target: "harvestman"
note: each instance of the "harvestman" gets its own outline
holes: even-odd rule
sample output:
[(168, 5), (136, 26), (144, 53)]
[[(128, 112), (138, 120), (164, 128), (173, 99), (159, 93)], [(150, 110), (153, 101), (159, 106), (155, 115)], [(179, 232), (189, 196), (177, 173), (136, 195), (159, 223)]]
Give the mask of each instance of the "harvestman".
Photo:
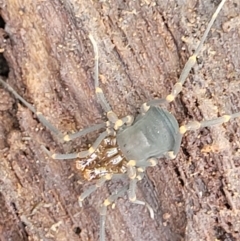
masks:
[[(105, 241), (105, 222), (107, 207), (126, 192), (128, 192), (129, 200), (137, 204), (146, 205), (153, 219), (153, 211), (147, 203), (136, 199), (136, 183), (143, 178), (146, 167), (158, 165), (157, 158), (164, 157), (171, 159), (175, 158), (179, 151), (182, 136), (186, 131), (193, 130), (208, 126), (218, 125), (229, 121), (230, 119), (240, 117), (240, 112), (230, 115), (226, 115), (210, 120), (199, 122), (193, 121), (179, 127), (177, 121), (173, 115), (158, 106), (172, 102), (178, 94), (182, 91), (182, 87), (190, 71), (195, 64), (198, 55), (216, 18), (224, 4), (226, 0), (222, 0), (212, 17), (197, 48), (194, 53), (188, 60), (183, 69), (178, 81), (174, 86), (171, 93), (162, 99), (155, 99), (147, 102), (142, 105), (140, 113), (134, 120), (133, 116), (127, 116), (120, 119), (111, 108), (106, 99), (102, 90), (99, 86), (98, 74), (98, 51), (97, 44), (90, 33), (89, 37), (93, 46), (95, 57), (95, 91), (99, 102), (105, 112), (106, 112), (108, 121), (104, 123), (95, 125), (73, 134), (63, 135), (50, 123), (46, 119), (41, 113), (36, 111), (34, 107), (26, 101), (14, 90), (5, 82), (0, 77), (0, 83), (5, 87), (19, 100), (33, 112), (38, 117), (39, 121), (53, 133), (65, 141), (69, 141), (102, 128), (107, 128), (99, 136), (92, 146), (87, 150), (76, 153), (64, 154), (53, 154), (44, 147), (44, 150), (54, 159), (62, 160), (80, 158), (81, 160), (77, 162), (77, 168), (83, 170), (88, 180), (94, 179), (98, 179), (95, 185), (90, 186), (87, 190), (83, 192), (79, 198), (80, 206), (84, 199), (110, 179), (129, 178), (129, 185), (125, 186), (114, 194), (110, 196), (105, 200), (100, 209), (101, 216), (100, 227), (100, 241)], [(104, 161), (100, 164), (94, 162), (103, 152), (111, 155), (107, 158), (100, 156)], [(85, 169), (93, 164), (92, 168)]]

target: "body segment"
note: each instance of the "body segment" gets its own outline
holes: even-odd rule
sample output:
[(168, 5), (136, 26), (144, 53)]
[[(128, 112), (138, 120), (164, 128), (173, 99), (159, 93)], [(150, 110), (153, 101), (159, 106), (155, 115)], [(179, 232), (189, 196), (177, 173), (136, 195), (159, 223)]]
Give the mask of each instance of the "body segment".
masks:
[(139, 115), (133, 125), (122, 130), (117, 133), (117, 143), (121, 151), (127, 160), (132, 160), (141, 161), (146, 160), (152, 157), (162, 157), (167, 156), (167, 152), (175, 150), (176, 153), (180, 146), (181, 137), (179, 133), (179, 127), (177, 122), (174, 116), (168, 112), (158, 107), (153, 106), (143, 115)]

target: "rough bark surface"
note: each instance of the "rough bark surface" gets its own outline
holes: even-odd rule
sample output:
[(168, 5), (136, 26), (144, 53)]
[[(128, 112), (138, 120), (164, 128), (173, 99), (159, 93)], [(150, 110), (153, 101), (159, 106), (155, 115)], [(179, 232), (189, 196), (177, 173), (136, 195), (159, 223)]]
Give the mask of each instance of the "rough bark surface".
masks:
[[(165, 96), (176, 82), (185, 62), (197, 45), (212, 14), (220, 1), (195, 0), (143, 1), (90, 1), (86, 0), (48, 1), (37, 0), (33, 1), (0, 0), (0, 13), (5, 23), (0, 30), (0, 47), (9, 67), (7, 82), (13, 87), (54, 125), (63, 132), (75, 131), (106, 119), (103, 112), (95, 98), (93, 80), (94, 54), (87, 34), (92, 33), (99, 46), (100, 64), (100, 83), (114, 111), (120, 116), (131, 114), (136, 115), (142, 103), (155, 97)], [(155, 219), (151, 220), (145, 207), (129, 203), (126, 196), (118, 200), (114, 209), (109, 208), (106, 223), (107, 240), (147, 241), (214, 240), (240, 240), (240, 120), (237, 119), (223, 125), (187, 133), (183, 139), (180, 153), (174, 161), (160, 160), (159, 166), (148, 169), (146, 177), (138, 183), (137, 197), (149, 203), (155, 213)], [(108, 195), (122, 186), (122, 182), (110, 182), (87, 199), (81, 209), (78, 204), (78, 197), (91, 183), (84, 181), (76, 169), (74, 161), (57, 161), (47, 157), (40, 147), (42, 143), (52, 151), (65, 153), (80, 150), (86, 147), (96, 139), (97, 132), (69, 143), (61, 143), (42, 126), (32, 113), (1, 87), (0, 97), (0, 240), (24, 241), (29, 240), (61, 241), (66, 240), (99, 240), (99, 220), (98, 207)], [(227, 113), (240, 112), (240, 21), (239, 17), (240, 5), (238, 0), (229, 0), (222, 9), (205, 44), (197, 64), (187, 80), (183, 91), (169, 108), (180, 123), (196, 120), (209, 119)]]

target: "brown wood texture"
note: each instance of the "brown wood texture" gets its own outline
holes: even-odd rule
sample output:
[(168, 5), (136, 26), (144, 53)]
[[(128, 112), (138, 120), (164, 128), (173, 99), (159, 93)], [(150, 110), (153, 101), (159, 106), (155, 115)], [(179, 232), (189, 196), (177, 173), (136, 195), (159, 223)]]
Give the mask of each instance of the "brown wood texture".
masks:
[[(38, 0), (32, 1), (0, 0), (0, 11), (5, 24), (0, 36), (0, 47), (9, 67), (7, 82), (13, 87), (54, 125), (63, 132), (75, 131), (106, 119), (102, 110), (95, 98), (93, 77), (94, 57), (88, 34), (92, 33), (99, 46), (100, 64), (100, 83), (113, 110), (121, 117), (130, 114), (136, 115), (142, 103), (155, 97), (165, 96), (176, 82), (181, 70), (202, 36), (207, 24), (220, 1), (197, 0), (141, 1), (92, 1), (84, 0), (48, 1)], [(138, 183), (137, 198), (146, 201), (154, 208), (155, 219), (151, 220), (145, 207), (129, 203), (126, 196), (117, 201), (114, 209), (109, 207), (106, 224), (106, 241), (124, 240), (128, 241), (231, 240), (240, 240), (240, 119), (218, 126), (187, 133), (183, 139), (180, 153), (174, 161), (160, 160), (158, 166), (147, 170), (146, 178)], [(0, 117), (0, 240), (23, 241), (28, 240), (61, 241), (70, 240), (95, 241), (99, 239), (99, 219), (98, 208), (105, 198), (123, 185), (126, 181), (111, 182), (88, 197), (81, 209), (78, 204), (78, 196), (91, 184), (84, 181), (76, 169), (74, 161), (57, 161), (47, 157), (39, 146), (44, 145), (53, 151), (65, 153), (84, 149), (97, 138), (97, 132), (69, 143), (62, 143), (49, 133), (39, 122), (32, 113), (1, 87)], [(240, 111), (240, 21), (239, 17), (240, 5), (239, 0), (228, 0), (219, 15), (209, 35), (196, 65), (187, 80), (183, 91), (169, 109), (181, 124), (192, 120), (209, 119), (221, 115)]]

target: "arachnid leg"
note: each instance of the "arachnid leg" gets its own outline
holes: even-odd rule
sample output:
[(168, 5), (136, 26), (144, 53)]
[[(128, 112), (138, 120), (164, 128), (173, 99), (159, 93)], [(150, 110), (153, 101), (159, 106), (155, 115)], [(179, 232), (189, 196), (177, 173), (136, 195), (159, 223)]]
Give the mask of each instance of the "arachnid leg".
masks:
[(27, 108), (31, 110), (33, 114), (35, 114), (39, 121), (56, 136), (60, 139), (64, 140), (65, 141), (69, 141), (87, 134), (105, 127), (107, 126), (107, 123), (96, 124), (90, 127), (84, 129), (78, 132), (66, 135), (63, 134), (44, 117), (41, 112), (36, 111), (33, 105), (32, 105), (28, 102), (22, 97), (9, 85), (0, 77), (0, 83), (8, 90), (14, 95), (14, 97), (24, 104)]
[(83, 158), (87, 157), (93, 153), (95, 152), (95, 151), (103, 140), (104, 139), (108, 136), (110, 135), (114, 135), (114, 133), (110, 130), (107, 129), (105, 132), (101, 133), (94, 143), (87, 151), (83, 151), (75, 153), (63, 154), (55, 153), (53, 154), (47, 150), (44, 146), (42, 147), (43, 149), (51, 158), (61, 160), (72, 159), (79, 158)]
[(134, 203), (137, 199), (136, 198), (136, 186), (137, 182), (143, 178), (144, 174), (145, 168), (151, 166), (155, 166), (158, 162), (156, 158), (149, 158), (148, 160), (144, 160), (140, 161), (130, 160), (127, 165), (127, 174), (130, 180), (130, 183), (128, 193), (129, 200)]
[(182, 87), (188, 76), (192, 68), (196, 63), (198, 54), (199, 54), (206, 39), (213, 24), (224, 4), (226, 0), (222, 0), (218, 7), (212, 16), (212, 17), (203, 35), (197, 48), (193, 54), (194, 55), (190, 56), (183, 69), (181, 73), (177, 83), (174, 85), (172, 90), (170, 94), (168, 95), (163, 99), (157, 99), (149, 101), (143, 104), (141, 109), (146, 112), (149, 108), (151, 106), (155, 106), (161, 104), (169, 103), (173, 101), (176, 97), (182, 90)]
[[(132, 176), (131, 177), (128, 172), (128, 175), (130, 179), (130, 183), (129, 185), (128, 194), (129, 200), (133, 203), (141, 205), (145, 205), (147, 207), (151, 218), (154, 219), (154, 214), (153, 210), (149, 204), (140, 200), (139, 201), (136, 197), (136, 188), (137, 182), (143, 179), (144, 175), (145, 168), (148, 166), (155, 166), (157, 163), (157, 159), (153, 158), (151, 158), (146, 161), (141, 163), (142, 162), (136, 162), (137, 165), (142, 164), (143, 164), (143, 166), (139, 166), (137, 169), (132, 167), (132, 168), (130, 169), (135, 170), (130, 172)], [(132, 175), (133, 172), (136, 175)], [(132, 162), (134, 162), (133, 160)]]
[(133, 116), (126, 116), (125, 118), (121, 119), (119, 119), (117, 115), (111, 108), (108, 102), (107, 101), (102, 89), (99, 86), (99, 64), (98, 62), (99, 56), (97, 44), (92, 35), (90, 34), (89, 33), (89, 38), (93, 46), (95, 57), (94, 77), (95, 85), (95, 90), (97, 97), (98, 100), (103, 109), (107, 114), (107, 117), (110, 122), (114, 124), (114, 129), (117, 130), (122, 126), (125, 124), (130, 125), (131, 125), (134, 119), (133, 120)]
[(113, 174), (107, 173), (96, 182), (96, 184), (91, 186), (84, 191), (79, 197), (79, 203), (80, 207), (82, 207), (82, 203), (85, 198), (86, 198), (97, 189), (103, 186), (106, 181), (120, 179), (125, 179), (127, 177), (126, 174)]
[(106, 128), (107, 124), (106, 122), (104, 123), (96, 124), (90, 127), (86, 128), (83, 129), (83, 130), (70, 134), (65, 135), (63, 138), (64, 141), (69, 141), (85, 135), (94, 131), (98, 130), (102, 128)]
[(115, 129), (116, 130), (121, 126), (124, 124), (128, 125), (128, 126), (132, 124), (134, 120), (134, 117), (130, 115), (127, 116), (120, 119), (118, 119), (117, 123), (116, 123), (112, 126), (110, 125), (112, 124), (108, 121), (104, 123), (96, 124), (90, 127), (86, 128), (83, 129), (83, 130), (70, 134), (65, 135), (63, 138), (64, 141), (69, 141), (85, 135), (94, 131), (101, 129), (101, 128), (112, 127)]
[[(63, 141), (69, 141), (82, 136), (105, 127), (106, 128), (113, 128), (113, 124), (108, 121), (103, 123), (93, 125), (93, 126), (86, 128), (83, 129), (83, 130), (70, 134), (65, 135), (63, 139), (65, 140)], [(133, 117), (131, 116), (127, 116), (119, 120), (128, 125), (131, 125), (133, 121)]]
[(61, 138), (63, 138), (63, 134), (44, 117), (41, 112), (37, 112), (33, 106), (22, 97), (9, 85), (0, 77), (0, 83), (10, 92), (14, 95), (14, 97), (24, 104), (24, 105), (36, 115), (40, 122), (54, 134), (58, 137)]
[(146, 206), (149, 212), (149, 214), (152, 220), (153, 218), (154, 220), (154, 212), (151, 206), (146, 202), (139, 200), (136, 199), (133, 203), (136, 204)]
[(119, 190), (114, 194), (110, 195), (104, 202), (101, 206), (100, 209), (100, 241), (105, 241), (105, 224), (106, 220), (107, 208), (110, 204), (114, 203), (118, 198), (124, 195), (124, 194), (128, 189), (128, 185), (125, 186)]
[(93, 46), (95, 58), (95, 69), (94, 71), (95, 91), (100, 104), (105, 112), (107, 113), (111, 111), (111, 108), (108, 102), (107, 101), (105, 96), (102, 90), (99, 86), (99, 78), (98, 80), (99, 74), (99, 70), (98, 63), (99, 57), (97, 44), (92, 35), (90, 33), (89, 38)]
[(137, 199), (136, 196), (136, 186), (137, 182), (143, 178), (143, 175), (138, 175), (135, 179), (131, 180), (130, 183), (128, 193), (129, 199), (132, 203), (146, 206), (149, 212), (151, 218), (154, 219), (154, 212), (150, 205), (147, 203), (143, 201)]
[(128, 193), (128, 197), (131, 202), (135, 202), (137, 200), (136, 197), (136, 185), (138, 181), (137, 177), (135, 178), (130, 180), (129, 188)]
[(111, 174), (107, 174), (105, 175), (96, 182), (96, 184), (91, 186), (86, 190), (79, 196), (79, 206), (82, 207), (82, 204), (83, 200), (96, 190), (96, 189), (101, 187), (106, 181), (111, 180), (113, 175)]
[(144, 173), (142, 172), (137, 175), (135, 179), (131, 180), (130, 181), (128, 192), (128, 196), (130, 201), (135, 204), (142, 205), (146, 206), (149, 212), (150, 217), (153, 219), (154, 219), (154, 212), (152, 208), (148, 203), (137, 199), (136, 196), (136, 185), (138, 181), (142, 180), (143, 176), (144, 178)]
[[(140, 200), (138, 200), (137, 201), (135, 191), (136, 193), (136, 183), (144, 177), (144, 172), (139, 172), (138, 175), (134, 175), (137, 173), (137, 168), (136, 170), (135, 166), (129, 165), (131, 166), (130, 170), (127, 175), (130, 177), (130, 184), (125, 186), (114, 194), (110, 195), (104, 202), (101, 206), (100, 211), (100, 216), (101, 214), (100, 221), (100, 241), (105, 241), (105, 224), (106, 220), (107, 208), (110, 204), (114, 203), (117, 199), (125, 194), (125, 192), (128, 192), (128, 196), (130, 201), (135, 204), (144, 205), (146, 206), (149, 212), (151, 218), (154, 219), (154, 214), (153, 210), (149, 204)], [(125, 174), (121, 174), (121, 176), (118, 175), (114, 175), (118, 178), (120, 178)], [(93, 187), (90, 191), (86, 191), (86, 193), (88, 192), (92, 192)], [(154, 162), (153, 161), (153, 160), (149, 162), (150, 163)], [(144, 166), (143, 169), (145, 169)]]
[(179, 130), (180, 133), (183, 134), (187, 131), (194, 130), (196, 130), (203, 127), (207, 127), (211, 126), (218, 125), (228, 122), (231, 118), (232, 119), (240, 117), (240, 112), (236, 113), (228, 115), (224, 115), (220, 117), (212, 119), (213, 120), (206, 120), (201, 122), (195, 121), (190, 122), (187, 124), (180, 127)]

